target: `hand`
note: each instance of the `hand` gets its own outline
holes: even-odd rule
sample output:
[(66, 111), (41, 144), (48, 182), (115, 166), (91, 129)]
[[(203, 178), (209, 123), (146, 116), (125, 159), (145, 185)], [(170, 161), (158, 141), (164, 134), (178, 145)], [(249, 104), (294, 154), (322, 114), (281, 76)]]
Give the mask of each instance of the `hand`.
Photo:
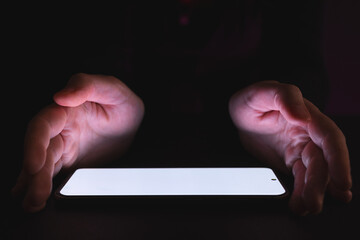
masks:
[(47, 107), (37, 114), (29, 124), (25, 139), (24, 160), (23, 167), (17, 183), (13, 189), (13, 194), (17, 196), (24, 195), (23, 206), (27, 211), (33, 212), (41, 210), (45, 205), (52, 188), (52, 178), (63, 168), (90, 166), (120, 156), (130, 144), (143, 118), (144, 108), (142, 100), (138, 97), (118, 79), (108, 76), (77, 74), (71, 78), (66, 88), (54, 95), (55, 104)]
[(326, 189), (335, 197), (345, 202), (349, 202), (352, 198), (351, 187), (352, 181), (350, 171), (349, 155), (344, 135), (334, 122), (322, 113), (309, 101), (304, 99), (299, 89), (295, 86), (274, 81), (263, 81), (255, 84), (235, 94), (230, 100), (229, 109), (232, 119), (239, 131), (240, 137), (245, 147), (256, 156), (266, 162), (272, 167), (285, 171), (292, 171), (294, 178), (294, 189), (289, 204), (290, 208), (295, 212), (301, 215), (305, 215), (309, 213), (316, 214), (322, 210), (324, 196)]

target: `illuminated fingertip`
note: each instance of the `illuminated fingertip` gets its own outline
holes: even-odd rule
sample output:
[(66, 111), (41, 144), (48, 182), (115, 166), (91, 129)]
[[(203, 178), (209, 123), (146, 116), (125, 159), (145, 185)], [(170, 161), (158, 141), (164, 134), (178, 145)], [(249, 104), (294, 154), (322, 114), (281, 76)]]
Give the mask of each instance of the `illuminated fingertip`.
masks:
[(306, 209), (305, 208), (302, 203), (298, 202), (300, 203), (295, 204), (293, 203), (289, 205), (289, 206), (291, 210), (295, 215), (302, 216), (306, 216), (310, 214), (310, 211)]
[(352, 198), (352, 193), (350, 190), (346, 192), (344, 198), (344, 202), (347, 203), (351, 202)]
[(337, 181), (333, 180), (333, 183), (336, 188), (340, 191), (345, 192), (350, 191), (350, 190), (352, 187), (352, 181), (350, 176), (348, 179), (340, 179), (340, 182), (338, 179)]
[(38, 212), (43, 209), (45, 208), (46, 203), (44, 202), (39, 205), (33, 205), (30, 203), (26, 201), (24, 201), (23, 204), (23, 208), (26, 212), (33, 213)]
[(41, 192), (37, 191), (39, 192), (28, 193), (26, 197), (24, 198), (23, 205), (24, 210), (31, 213), (39, 211), (45, 207), (47, 198), (43, 198), (41, 195)]

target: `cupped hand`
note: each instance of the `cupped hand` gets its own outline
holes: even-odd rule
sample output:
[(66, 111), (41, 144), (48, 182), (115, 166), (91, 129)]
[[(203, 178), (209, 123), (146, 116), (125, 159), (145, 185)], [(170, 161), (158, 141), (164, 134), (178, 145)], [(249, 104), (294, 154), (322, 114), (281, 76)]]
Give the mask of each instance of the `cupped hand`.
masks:
[(54, 95), (55, 104), (48, 106), (36, 115), (29, 124), (25, 139), (24, 159), (23, 166), (17, 183), (13, 189), (13, 195), (23, 198), (23, 206), (25, 210), (32, 212), (39, 211), (44, 207), (52, 189), (52, 178), (63, 168), (89, 166), (119, 157), (129, 146), (141, 122), (144, 112), (144, 106), (142, 100), (137, 96), (123, 83), (114, 77), (98, 75), (78, 74), (72, 77), (66, 87)]
[(229, 105), (230, 114), (235, 125), (239, 131), (240, 137), (245, 147), (257, 157), (278, 170), (291, 171), (294, 176), (294, 187), (289, 204), (290, 208), (296, 213), (302, 215), (319, 213), (322, 209), (326, 189), (336, 198), (345, 202), (350, 202), (352, 197), (351, 188), (352, 182), (350, 168), (349, 155), (344, 135), (334, 122), (322, 113), (309, 101), (303, 98), (300, 90), (295, 86), (274, 81), (264, 81), (252, 85), (236, 93), (231, 99)]

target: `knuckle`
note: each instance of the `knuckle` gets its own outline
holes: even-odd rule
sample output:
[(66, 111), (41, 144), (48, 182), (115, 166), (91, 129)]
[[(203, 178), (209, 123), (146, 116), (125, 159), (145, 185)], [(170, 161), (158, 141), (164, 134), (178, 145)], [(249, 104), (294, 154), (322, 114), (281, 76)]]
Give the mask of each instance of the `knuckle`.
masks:
[(106, 75), (102, 76), (104, 79), (112, 82), (124, 85), (124, 84), (121, 80), (114, 76), (110, 75), (108, 75), (104, 76)]
[(282, 107), (283, 102), (283, 98), (280, 90), (278, 89), (277, 89), (274, 94), (274, 105), (277, 106), (275, 107), (280, 109), (281, 105)]
[(332, 143), (335, 141), (343, 145), (346, 145), (346, 138), (344, 134), (332, 120), (328, 128), (328, 132), (323, 139), (323, 144), (328, 143)]
[(345, 144), (346, 144), (346, 137), (343, 132), (339, 129), (339, 131), (337, 131), (337, 135), (339, 136), (337, 136), (339, 140)]
[(295, 85), (289, 84), (284, 84), (279, 88), (278, 93), (281, 95), (282, 99), (292, 99), (296, 100), (301, 99), (303, 98), (302, 93), (300, 89), (300, 88)]
[(58, 120), (59, 119), (64, 118), (67, 114), (66, 108), (54, 104), (46, 107), (39, 112), (39, 113), (35, 115), (28, 125), (28, 129), (50, 129), (52, 126), (54, 121)]
[(40, 113), (36, 115), (29, 121), (29, 122), (27, 126), (28, 134), (31, 130), (35, 129), (43, 127), (43, 126), (45, 122), (44, 118), (40, 115)]
[(299, 87), (295, 85), (291, 84), (283, 84), (282, 87), (284, 91), (292, 93), (300, 93), (301, 91)]

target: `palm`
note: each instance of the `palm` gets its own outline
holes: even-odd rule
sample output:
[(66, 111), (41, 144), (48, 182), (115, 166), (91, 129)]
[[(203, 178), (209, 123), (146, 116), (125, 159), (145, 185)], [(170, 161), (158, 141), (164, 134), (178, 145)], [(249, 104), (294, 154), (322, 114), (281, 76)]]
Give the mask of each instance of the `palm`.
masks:
[[(67, 112), (64, 127), (60, 133), (64, 143), (64, 149), (63, 162), (70, 166), (76, 159), (81, 160), (82, 164), (94, 164), (91, 162), (105, 154), (116, 151), (120, 151), (125, 148), (136, 130), (142, 118), (142, 107), (137, 97), (132, 95), (128, 96), (130, 90), (123, 85), (119, 85), (118, 80), (111, 79), (104, 86), (100, 86), (102, 90), (95, 95), (91, 89), (84, 93), (88, 97), (81, 99), (71, 98), (65, 97), (60, 94), (55, 96), (55, 100), (61, 105), (73, 107), (68, 108), (64, 108)], [(77, 95), (81, 97), (81, 91)]]
[(90, 102), (86, 102), (83, 104), (74, 108), (64, 108), (67, 112), (67, 118), (63, 129), (59, 135), (60, 135), (64, 145), (63, 150), (63, 156), (62, 161), (65, 166), (69, 166), (73, 164), (76, 159), (86, 159), (87, 156), (91, 156), (91, 150), (98, 144), (102, 143), (108, 136), (111, 131), (114, 135), (116, 132), (111, 130), (115, 128), (116, 123), (113, 118), (109, 118), (108, 116), (114, 114), (106, 108), (98, 104)]
[[(262, 117), (259, 117), (260, 112), (253, 108), (252, 113), (248, 113), (248, 116), (254, 115), (254, 117), (251, 122), (256, 126), (256, 131), (252, 131), (251, 135), (256, 135), (257, 141), (256, 139), (257, 148), (263, 159), (268, 161), (275, 167), (279, 169), (283, 169), (285, 164), (289, 167), (293, 165), (294, 161), (298, 159), (305, 147), (311, 141), (309, 130), (305, 124), (291, 122), (285, 119), (283, 115), (278, 111), (262, 113)], [(258, 148), (258, 144), (262, 144), (264, 147)], [(274, 156), (280, 160), (274, 162)]]

